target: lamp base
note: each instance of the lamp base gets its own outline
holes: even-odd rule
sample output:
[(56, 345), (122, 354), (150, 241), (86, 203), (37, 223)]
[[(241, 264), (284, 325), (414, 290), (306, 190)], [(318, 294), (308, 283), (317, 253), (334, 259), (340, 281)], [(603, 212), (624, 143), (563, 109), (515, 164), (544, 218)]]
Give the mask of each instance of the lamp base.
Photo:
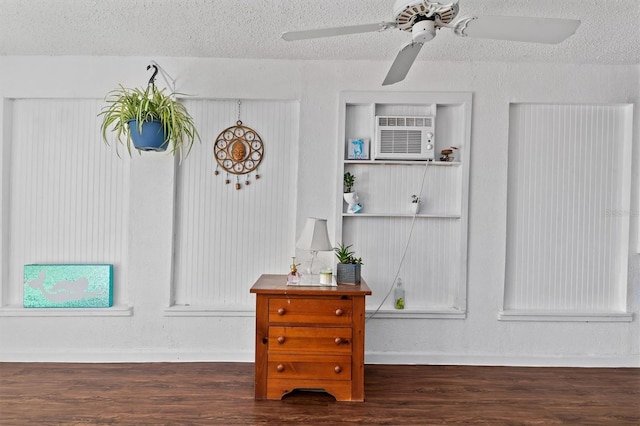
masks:
[(318, 255), (318, 251), (310, 251), (310, 256), (309, 261), (305, 262), (303, 271), (305, 275), (318, 275), (322, 272), (330, 269), (317, 260)]

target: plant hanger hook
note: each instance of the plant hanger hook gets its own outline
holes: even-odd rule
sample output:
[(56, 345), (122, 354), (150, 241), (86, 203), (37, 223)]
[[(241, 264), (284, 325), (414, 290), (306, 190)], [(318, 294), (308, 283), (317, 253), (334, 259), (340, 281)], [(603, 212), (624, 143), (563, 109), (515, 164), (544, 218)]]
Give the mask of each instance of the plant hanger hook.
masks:
[(159, 71), (157, 66), (154, 64), (146, 66), (148, 71), (152, 66), (154, 69), (154, 71), (148, 83), (148, 85), (155, 86), (155, 79)]
[(154, 84), (155, 77), (159, 72), (167, 86), (171, 89), (172, 96), (175, 96), (175, 85), (176, 81), (172, 76), (168, 74), (164, 68), (155, 61), (151, 60), (149, 65), (147, 66), (147, 70), (154, 66), (155, 70), (148, 84)]

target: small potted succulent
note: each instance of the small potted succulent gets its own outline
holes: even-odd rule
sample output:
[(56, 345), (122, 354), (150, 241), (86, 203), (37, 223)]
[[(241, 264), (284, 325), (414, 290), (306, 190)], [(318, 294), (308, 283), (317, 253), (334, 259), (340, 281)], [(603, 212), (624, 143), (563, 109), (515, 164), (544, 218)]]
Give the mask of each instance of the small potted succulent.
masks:
[(362, 206), (359, 202), (359, 198), (356, 193), (353, 189), (355, 182), (356, 177), (349, 172), (345, 172), (343, 180), (344, 192), (343, 196), (346, 203), (348, 204), (347, 213), (358, 213), (362, 210)]
[(414, 194), (415, 195), (411, 195), (411, 201), (410, 205), (411, 207), (411, 211), (414, 215), (419, 213), (421, 200), (420, 197)]
[(349, 172), (345, 172), (344, 175), (343, 181), (344, 187), (344, 193), (352, 193), (352, 189), (355, 183), (355, 181), (356, 177), (352, 174)]
[(343, 244), (338, 244), (338, 246), (334, 248), (334, 251), (338, 260), (336, 275), (336, 281), (340, 284), (360, 284), (361, 280), (361, 266), (363, 263), (361, 258), (356, 258), (354, 252), (350, 250), (351, 245), (346, 246)]
[(165, 89), (158, 89), (153, 82), (155, 73), (146, 88), (126, 88), (121, 85), (116, 89), (108, 93), (105, 99), (106, 104), (98, 115), (102, 117), (101, 131), (104, 142), (109, 146), (108, 131), (115, 132), (116, 142), (125, 146), (131, 155), (132, 147), (141, 151), (164, 151), (169, 147), (172, 154), (179, 156), (181, 160), (188, 155), (195, 140), (200, 138), (192, 118), (185, 106), (175, 99), (175, 93), (165, 93)]

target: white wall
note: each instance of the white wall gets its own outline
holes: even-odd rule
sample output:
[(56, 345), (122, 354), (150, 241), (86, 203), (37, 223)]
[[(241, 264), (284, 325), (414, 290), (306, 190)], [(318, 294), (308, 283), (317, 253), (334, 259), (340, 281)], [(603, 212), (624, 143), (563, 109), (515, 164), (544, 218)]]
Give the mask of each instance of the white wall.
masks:
[[(631, 224), (628, 312), (634, 312), (633, 322), (522, 322), (498, 321), (505, 275), (508, 121), (509, 102), (580, 103), (634, 103), (634, 148), (638, 145), (640, 82), (638, 66), (593, 66), (530, 64), (418, 62), (405, 82), (382, 89), (380, 84), (389, 62), (338, 62), (157, 58), (0, 57), (0, 98), (101, 98), (118, 83), (130, 86), (146, 81), (145, 66), (154, 58), (175, 78), (178, 91), (214, 99), (276, 99), (300, 102), (299, 157), (296, 201), (297, 233), (307, 215), (334, 218), (337, 160), (336, 149), (338, 94), (342, 90), (429, 91), (460, 91), (473, 92), (472, 153), (469, 213), (468, 314), (465, 320), (405, 319), (372, 319), (366, 325), (366, 361), (386, 363), (429, 363), (523, 365), (640, 366), (640, 257), (636, 254), (639, 212), (630, 210)], [(167, 155), (145, 154), (131, 160), (131, 210), (127, 293), (133, 315), (106, 317), (25, 317), (0, 307), (0, 361), (253, 361), (254, 317), (250, 316), (169, 316), (165, 315), (171, 283), (172, 213), (166, 206), (173, 206), (174, 163)], [(5, 259), (9, 248), (7, 192), (8, 112), (0, 105), (3, 122), (0, 183), (2, 208), (0, 259)], [(638, 149), (634, 150), (632, 206), (638, 206)], [(5, 289), (8, 273), (3, 263), (0, 278)], [(152, 197), (143, 186), (149, 184), (160, 192)], [(287, 264), (273, 266), (285, 273)], [(147, 211), (158, 211), (149, 222)], [(150, 249), (151, 256), (141, 255), (142, 249)]]

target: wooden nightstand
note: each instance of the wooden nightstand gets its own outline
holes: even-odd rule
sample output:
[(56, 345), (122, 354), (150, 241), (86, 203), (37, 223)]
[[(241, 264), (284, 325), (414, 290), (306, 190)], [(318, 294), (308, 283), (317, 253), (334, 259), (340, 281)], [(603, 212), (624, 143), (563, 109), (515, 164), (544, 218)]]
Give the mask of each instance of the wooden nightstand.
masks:
[(256, 294), (255, 394), (255, 399), (280, 399), (286, 394), (296, 389), (321, 389), (332, 395), (339, 401), (364, 401), (364, 344), (365, 298), (371, 291), (363, 280), (359, 286), (339, 285), (335, 287), (314, 287), (286, 286), (286, 275), (262, 275), (249, 291)]

